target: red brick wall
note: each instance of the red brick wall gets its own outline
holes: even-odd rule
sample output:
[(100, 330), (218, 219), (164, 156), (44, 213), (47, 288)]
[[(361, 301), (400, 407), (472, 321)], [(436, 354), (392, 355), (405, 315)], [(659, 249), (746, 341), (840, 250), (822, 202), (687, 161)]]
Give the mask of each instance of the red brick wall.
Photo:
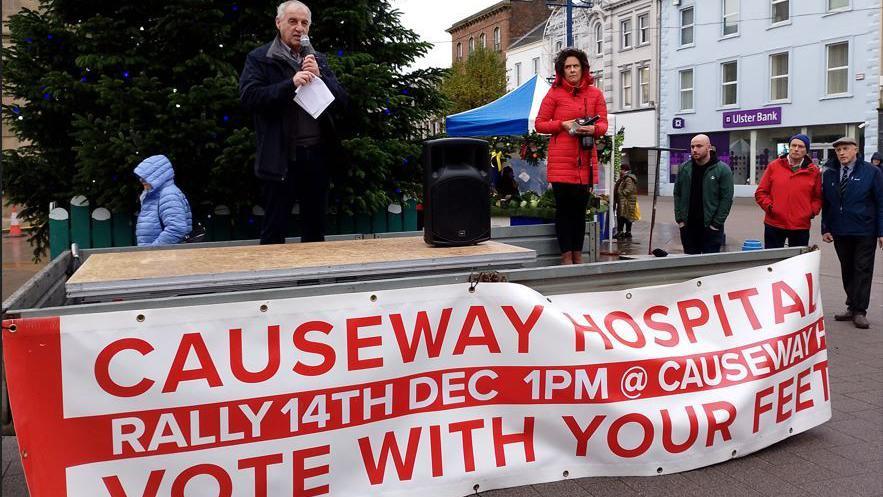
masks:
[(524, 35), (549, 17), (551, 10), (545, 4), (545, 0), (534, 0), (531, 2), (512, 2), (511, 18), (509, 28), (511, 41), (515, 42)]
[(480, 46), (480, 36), (483, 32), (487, 36), (487, 48), (494, 48), (494, 28), (499, 27), (501, 36), (500, 50), (504, 58), (507, 47), (539, 24), (549, 16), (550, 10), (545, 5), (545, 0), (533, 0), (529, 2), (512, 2), (478, 18), (474, 19), (451, 31), (452, 43), (452, 62), (457, 62), (457, 42), (462, 44), (463, 61), (468, 57), (468, 41), (470, 37), (474, 37), (476, 49)]
[(474, 38), (476, 48), (480, 47), (480, 36), (483, 32), (487, 39), (487, 48), (494, 49), (494, 28), (499, 27), (501, 36), (501, 45), (500, 49), (504, 52), (509, 43), (509, 16), (512, 9), (508, 6), (504, 6), (492, 13), (481, 17), (465, 24), (459, 27), (451, 32), (452, 42), (452, 62), (457, 62), (457, 43), (462, 43), (463, 60), (468, 59), (468, 41), (470, 37)]

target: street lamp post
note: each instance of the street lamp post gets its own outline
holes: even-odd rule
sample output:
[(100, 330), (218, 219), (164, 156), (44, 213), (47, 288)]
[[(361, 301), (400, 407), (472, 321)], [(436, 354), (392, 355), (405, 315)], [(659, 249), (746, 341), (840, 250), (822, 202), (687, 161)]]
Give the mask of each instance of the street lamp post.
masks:
[(546, 6), (561, 7), (565, 7), (566, 17), (566, 47), (573, 47), (573, 8), (586, 8), (591, 9), (594, 5), (594, 0), (581, 0), (579, 5), (575, 4), (573, 0), (566, 0), (566, 3), (560, 3), (546, 2)]

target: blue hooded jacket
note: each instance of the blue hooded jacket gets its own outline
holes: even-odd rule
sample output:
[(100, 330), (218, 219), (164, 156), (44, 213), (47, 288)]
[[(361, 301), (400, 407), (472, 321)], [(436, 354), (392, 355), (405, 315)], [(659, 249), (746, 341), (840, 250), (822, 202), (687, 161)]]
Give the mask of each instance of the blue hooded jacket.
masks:
[(141, 207), (136, 226), (136, 237), (138, 246), (176, 244), (182, 242), (192, 229), (191, 210), (185, 195), (174, 183), (174, 173), (171, 162), (165, 156), (157, 155), (145, 159), (135, 168), (134, 173), (142, 180), (151, 185), (151, 189), (141, 195)]

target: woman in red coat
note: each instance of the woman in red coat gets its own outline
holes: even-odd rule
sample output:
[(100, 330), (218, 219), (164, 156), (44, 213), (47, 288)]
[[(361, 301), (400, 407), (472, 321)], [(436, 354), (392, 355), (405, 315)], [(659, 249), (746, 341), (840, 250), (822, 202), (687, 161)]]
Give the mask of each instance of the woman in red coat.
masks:
[[(556, 203), (556, 231), (561, 254), (561, 264), (582, 263), (582, 252), (585, 233), (585, 220), (590, 188), (597, 181), (596, 166), (598, 162), (596, 148), (587, 148), (581, 145), (582, 138), (588, 136), (599, 138), (605, 134), (608, 128), (606, 102), (601, 90), (594, 86), (586, 54), (579, 49), (567, 48), (559, 53), (555, 61), (556, 79), (541, 105), (535, 123), (537, 132), (552, 135), (548, 146), (547, 176), (552, 185)], [(578, 125), (577, 119), (599, 117), (594, 125)]]
[(807, 246), (809, 241), (809, 232), (812, 218), (818, 215), (822, 207), (821, 182), (821, 174), (819, 169), (807, 156), (811, 140), (806, 135), (798, 134), (791, 138), (789, 145), (789, 152), (769, 164), (755, 193), (756, 202), (765, 212), (765, 248), (783, 248), (787, 240), (789, 246)]

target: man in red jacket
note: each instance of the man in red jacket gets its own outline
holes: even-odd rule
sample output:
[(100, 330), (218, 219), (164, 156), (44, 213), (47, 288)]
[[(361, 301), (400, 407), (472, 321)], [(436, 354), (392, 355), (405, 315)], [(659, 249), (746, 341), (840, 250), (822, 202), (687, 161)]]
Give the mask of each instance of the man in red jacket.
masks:
[[(541, 103), (535, 123), (537, 132), (552, 135), (549, 143), (547, 162), (547, 178), (552, 185), (556, 203), (556, 232), (561, 253), (561, 264), (582, 263), (582, 252), (585, 234), (585, 219), (590, 187), (596, 182), (597, 151), (595, 147), (587, 147), (580, 144), (583, 138), (589, 136), (597, 139), (607, 132), (607, 112), (605, 99), (600, 89), (594, 86), (586, 54), (579, 49), (567, 48), (559, 53), (555, 61), (556, 80)], [(592, 125), (580, 125), (577, 120), (598, 116), (598, 120)]]
[(791, 138), (788, 153), (770, 163), (755, 193), (756, 202), (765, 212), (765, 249), (785, 247), (786, 240), (790, 247), (808, 245), (811, 220), (820, 213), (822, 207), (821, 180), (820, 169), (807, 157), (811, 141), (805, 134), (798, 134)]

